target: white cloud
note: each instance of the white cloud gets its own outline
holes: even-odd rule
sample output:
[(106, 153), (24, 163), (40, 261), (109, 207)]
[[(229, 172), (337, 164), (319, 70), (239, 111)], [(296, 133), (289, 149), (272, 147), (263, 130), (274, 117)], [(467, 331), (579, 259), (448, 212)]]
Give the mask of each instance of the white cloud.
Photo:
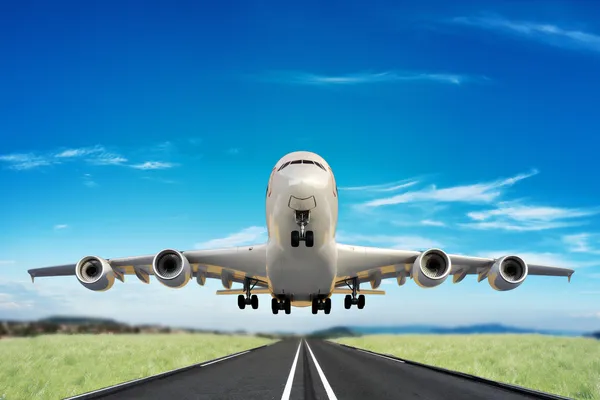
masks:
[(422, 220), (421, 223), (422, 225), (431, 226), (436, 226), (440, 227), (445, 226), (447, 225), (443, 222), (434, 220), (426, 219), (424, 220)]
[(206, 249), (230, 247), (264, 243), (266, 240), (267, 229), (264, 227), (252, 226), (223, 238), (219, 238), (196, 244), (195, 249)]
[(13, 260), (0, 260), (0, 265), (11, 265), (15, 263), (15, 261)]
[(104, 147), (98, 145), (91, 147), (87, 147), (68, 149), (64, 150), (59, 153), (55, 154), (55, 157), (60, 158), (69, 158), (80, 157), (104, 151)]
[(515, 231), (534, 231), (580, 225), (586, 221), (569, 221), (574, 219), (597, 214), (600, 210), (589, 210), (569, 208), (564, 208), (544, 206), (534, 206), (524, 205), (514, 202), (512, 203), (500, 203), (496, 209), (481, 211), (470, 212), (466, 215), (476, 222), (461, 224), (463, 226), (478, 229), (501, 229)]
[(358, 245), (373, 244), (387, 245), (391, 248), (409, 250), (415, 250), (432, 248), (437, 247), (444, 247), (440, 243), (434, 240), (419, 236), (409, 235), (391, 236), (393, 235), (373, 235), (347, 234), (343, 232), (338, 232), (335, 239), (341, 243)]
[(96, 165), (121, 165), (127, 162), (127, 158), (123, 157), (119, 154), (104, 152), (95, 157), (86, 159), (89, 163)]
[(153, 161), (149, 161), (141, 164), (131, 165), (132, 168), (144, 170), (166, 169), (171, 168), (175, 166), (175, 164), (166, 162)]
[(429, 188), (416, 191), (411, 191), (390, 197), (377, 199), (362, 204), (361, 207), (378, 207), (386, 205), (390, 205), (414, 202), (453, 202), (476, 203), (489, 203), (501, 196), (503, 188), (511, 186), (519, 181), (535, 175), (538, 171), (534, 170), (530, 172), (516, 175), (516, 176), (491, 182), (445, 188), (439, 189), (434, 185)]
[(361, 186), (345, 187), (340, 187), (337, 189), (345, 191), (378, 192), (390, 192), (395, 191), (406, 188), (416, 185), (420, 181), (412, 180), (404, 180), (402, 181), (398, 181), (381, 184)]
[(350, 85), (363, 84), (384, 83), (418, 81), (428, 81), (448, 84), (459, 85), (466, 82), (477, 81), (486, 81), (490, 78), (457, 74), (441, 73), (407, 72), (386, 71), (378, 73), (371, 73), (367, 72), (341, 75), (323, 75), (301, 72), (288, 72), (273, 74), (269, 75), (269, 80), (285, 83), (307, 85), (318, 85), (322, 86), (333, 85)]
[(8, 164), (8, 168), (16, 170), (27, 170), (45, 166), (53, 165), (59, 163), (44, 157), (30, 153), (13, 153), (15, 154), (1, 155), (0, 157), (0, 161), (4, 162)]
[(55, 231), (56, 230), (60, 230), (65, 229), (69, 226), (66, 224), (58, 224), (54, 226)]
[[(579, 253), (600, 254), (600, 248), (593, 246), (600, 244), (599, 236), (587, 233), (581, 233), (577, 234), (566, 235), (562, 237), (562, 241), (566, 244), (570, 252)], [(589, 242), (593, 240), (593, 245)]]
[(560, 47), (594, 51), (600, 51), (600, 35), (583, 31), (566, 29), (552, 24), (539, 23), (526, 21), (510, 20), (500, 16), (479, 16), (475, 17), (458, 17), (453, 19), (452, 22), (465, 25), (473, 26), (502, 33), (513, 34), (523, 38), (534, 40), (555, 46)]
[(88, 173), (84, 174), (83, 183), (86, 186), (92, 188), (90, 187), (95, 187), (99, 185), (93, 180), (93, 179), (91, 174), (86, 174)]

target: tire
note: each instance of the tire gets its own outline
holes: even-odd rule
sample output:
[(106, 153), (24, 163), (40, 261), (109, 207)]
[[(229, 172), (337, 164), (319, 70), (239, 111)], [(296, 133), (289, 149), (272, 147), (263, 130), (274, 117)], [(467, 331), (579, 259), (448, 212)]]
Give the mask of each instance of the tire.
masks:
[(345, 309), (350, 309), (352, 304), (352, 299), (351, 295), (346, 295), (344, 299), (344, 305)]
[(330, 314), (331, 310), (331, 298), (328, 298), (325, 300), (324, 309), (325, 314)]
[(312, 314), (317, 314), (318, 312), (318, 303), (316, 299), (315, 298), (312, 302)]
[(245, 304), (246, 306), (245, 300), (245, 296), (240, 294), (238, 297), (238, 307), (243, 310), (244, 308), (245, 310)]
[(365, 305), (365, 296), (363, 295), (359, 295), (358, 300), (358, 307), (359, 309), (363, 309)]
[(279, 308), (279, 304), (277, 299), (276, 298), (272, 298), (272, 302), (271, 300), (272, 306), (272, 313), (274, 314), (278, 314)]
[(291, 301), (290, 299), (286, 299), (284, 305), (285, 312), (286, 314), (290, 314), (291, 312)]
[(306, 231), (305, 235), (305, 243), (307, 247), (313, 247), (314, 243), (314, 232), (312, 231)]
[(292, 231), (291, 234), (291, 246), (294, 247), (298, 247), (300, 242), (300, 235), (299, 231)]
[(252, 295), (251, 298), (251, 304), (253, 309), (258, 309), (259, 304), (258, 297), (257, 295)]

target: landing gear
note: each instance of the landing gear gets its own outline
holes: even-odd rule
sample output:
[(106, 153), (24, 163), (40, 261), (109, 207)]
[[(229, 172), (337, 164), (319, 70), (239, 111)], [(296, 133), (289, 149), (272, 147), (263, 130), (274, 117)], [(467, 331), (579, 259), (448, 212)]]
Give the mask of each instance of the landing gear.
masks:
[(272, 312), (274, 314), (278, 314), (279, 310), (284, 310), (286, 314), (290, 314), (291, 312), (291, 299), (287, 297), (280, 300), (276, 298), (272, 298), (271, 302)]
[(304, 241), (307, 247), (314, 247), (314, 232), (311, 230), (306, 230), (306, 227), (310, 221), (310, 211), (295, 211), (295, 220), (298, 225), (301, 229), (299, 231), (295, 230), (291, 232), (291, 247), (298, 247), (300, 242), (300, 241)]
[(365, 305), (365, 296), (361, 294), (361, 295), (357, 296), (357, 292), (359, 288), (359, 283), (357, 278), (353, 278), (347, 282), (346, 280), (346, 284), (352, 291), (352, 295), (349, 294), (345, 296), (344, 301), (344, 309), (350, 309), (353, 304), (357, 305), (358, 309), (363, 309)]
[(238, 297), (238, 307), (244, 310), (246, 305), (251, 305), (252, 309), (258, 309), (259, 303), (257, 295), (251, 295), (251, 291), (258, 282), (258, 281), (248, 278), (246, 278), (244, 284), (244, 290), (246, 293), (245, 295), (241, 294)]
[(317, 314), (319, 310), (324, 310), (325, 314), (330, 314), (331, 310), (331, 298), (321, 299), (323, 298), (314, 298), (312, 301), (312, 314)]

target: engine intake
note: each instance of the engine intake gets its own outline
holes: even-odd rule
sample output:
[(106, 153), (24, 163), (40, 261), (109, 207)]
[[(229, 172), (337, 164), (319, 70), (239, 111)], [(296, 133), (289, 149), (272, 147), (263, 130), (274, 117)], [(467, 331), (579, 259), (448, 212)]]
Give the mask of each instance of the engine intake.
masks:
[(491, 268), (488, 274), (488, 282), (493, 289), (500, 291), (512, 290), (521, 285), (528, 275), (528, 267), (526, 262), (521, 258), (517, 256), (505, 256), (496, 261)]
[(448, 255), (443, 251), (439, 249), (429, 249), (418, 256), (413, 265), (411, 274), (414, 281), (420, 286), (425, 288), (429, 288), (437, 286), (444, 282), (451, 272), (451, 261)]
[(170, 249), (165, 249), (157, 254), (154, 259), (152, 264), (154, 273), (158, 281), (162, 284), (171, 288), (180, 288), (186, 285), (189, 281), (192, 274), (191, 267), (188, 260), (181, 252)]
[(86, 256), (79, 261), (76, 266), (76, 277), (82, 285), (88, 289), (95, 291), (105, 291), (109, 289), (113, 286), (115, 278), (115, 274), (108, 261), (96, 256)]

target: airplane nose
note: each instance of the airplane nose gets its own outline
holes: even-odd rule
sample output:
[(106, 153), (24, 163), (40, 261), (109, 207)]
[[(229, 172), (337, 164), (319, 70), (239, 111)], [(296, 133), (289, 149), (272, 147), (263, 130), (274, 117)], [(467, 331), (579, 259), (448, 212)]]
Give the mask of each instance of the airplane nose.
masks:
[[(327, 188), (329, 181), (327, 174), (320, 171), (308, 171), (291, 171), (287, 175), (288, 186), (291, 194), (298, 198), (306, 198), (312, 196), (317, 192)], [(302, 168), (306, 170), (306, 166), (300, 166), (298, 169)]]

